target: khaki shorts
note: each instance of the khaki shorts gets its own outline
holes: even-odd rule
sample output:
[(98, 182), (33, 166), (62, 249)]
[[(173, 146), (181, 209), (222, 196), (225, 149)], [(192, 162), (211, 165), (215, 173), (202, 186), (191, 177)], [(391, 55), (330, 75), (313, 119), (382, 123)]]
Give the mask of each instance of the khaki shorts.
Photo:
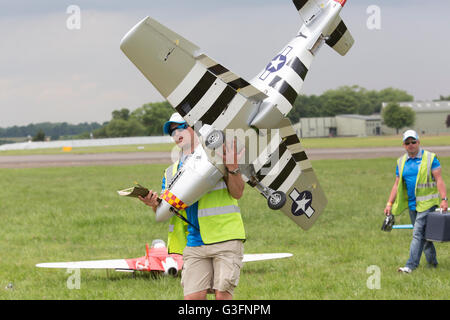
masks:
[(184, 289), (184, 296), (194, 293), (206, 290), (210, 293), (214, 293), (213, 290), (226, 291), (232, 294), (239, 281), (240, 269), (242, 267), (243, 251), (243, 242), (240, 240), (231, 240), (229, 241), (196, 247), (185, 247), (183, 255), (183, 263), (181, 283)]

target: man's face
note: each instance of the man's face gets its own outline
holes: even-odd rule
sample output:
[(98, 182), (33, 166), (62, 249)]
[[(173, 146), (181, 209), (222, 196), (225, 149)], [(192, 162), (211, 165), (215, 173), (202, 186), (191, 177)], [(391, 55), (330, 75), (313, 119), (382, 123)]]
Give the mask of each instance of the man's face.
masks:
[(408, 137), (403, 143), (404, 146), (406, 151), (411, 154), (413, 154), (417, 153), (419, 149), (420, 141), (415, 139), (411, 137)]
[(184, 149), (190, 147), (193, 140), (193, 133), (194, 133), (192, 128), (188, 127), (185, 129), (179, 127), (183, 125), (181, 125), (177, 123), (171, 123), (170, 128), (172, 138), (179, 148)]

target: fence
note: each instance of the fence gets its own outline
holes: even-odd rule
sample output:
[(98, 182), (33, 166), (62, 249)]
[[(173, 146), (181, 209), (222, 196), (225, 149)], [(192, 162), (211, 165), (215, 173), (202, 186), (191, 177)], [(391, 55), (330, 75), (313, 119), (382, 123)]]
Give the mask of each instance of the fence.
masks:
[(116, 145), (137, 145), (148, 144), (169, 143), (173, 142), (170, 136), (147, 136), (145, 137), (135, 137), (113, 138), (98, 139), (70, 140), (61, 140), (41, 142), (28, 142), (16, 143), (0, 145), (0, 151), (13, 150), (27, 150), (38, 149), (57, 148), (70, 147), (74, 148), (79, 147), (113, 146)]

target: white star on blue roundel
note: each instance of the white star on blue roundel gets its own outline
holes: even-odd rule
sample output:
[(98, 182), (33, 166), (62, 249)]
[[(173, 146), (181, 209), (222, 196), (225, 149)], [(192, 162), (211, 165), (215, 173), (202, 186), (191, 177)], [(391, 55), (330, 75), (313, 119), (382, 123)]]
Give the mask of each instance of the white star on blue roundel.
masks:
[(281, 54), (278, 54), (278, 55), (274, 57), (270, 63), (266, 66), (266, 70), (270, 72), (275, 72), (279, 70), (285, 65), (286, 61), (286, 56)]

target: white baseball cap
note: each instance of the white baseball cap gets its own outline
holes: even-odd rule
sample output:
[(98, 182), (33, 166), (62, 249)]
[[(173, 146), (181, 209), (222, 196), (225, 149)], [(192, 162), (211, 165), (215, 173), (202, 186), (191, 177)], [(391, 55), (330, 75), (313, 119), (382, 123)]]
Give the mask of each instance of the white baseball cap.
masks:
[(403, 133), (403, 141), (407, 140), (409, 138), (414, 138), (415, 140), (419, 140), (419, 137), (416, 131), (412, 130), (408, 130)]
[(169, 121), (166, 122), (163, 127), (163, 131), (165, 134), (169, 134), (169, 131), (171, 123), (177, 123), (179, 124), (186, 123), (186, 122), (182, 116), (178, 113), (173, 113), (170, 118)]

